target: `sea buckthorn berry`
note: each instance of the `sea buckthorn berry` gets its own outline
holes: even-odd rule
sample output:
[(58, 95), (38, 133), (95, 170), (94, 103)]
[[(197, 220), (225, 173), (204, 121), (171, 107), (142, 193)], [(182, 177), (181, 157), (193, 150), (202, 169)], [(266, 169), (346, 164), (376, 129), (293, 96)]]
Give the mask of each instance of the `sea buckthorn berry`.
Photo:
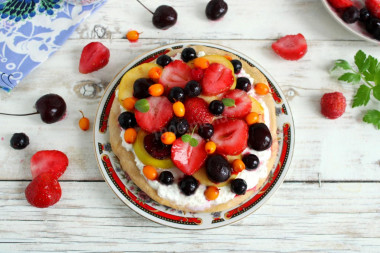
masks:
[(205, 147), (205, 151), (209, 154), (213, 154), (215, 152), (216, 148), (216, 144), (214, 142), (210, 141), (206, 143)]
[(269, 93), (269, 88), (266, 84), (262, 83), (257, 83), (254, 88), (256, 93), (260, 95), (265, 95)]
[(232, 164), (232, 165), (234, 172), (238, 173), (244, 170), (245, 169), (245, 165), (243, 161), (240, 159), (235, 159)]
[(134, 108), (135, 104), (138, 99), (134, 97), (129, 97), (125, 99), (122, 102), (123, 107), (127, 110), (130, 111), (132, 111)]
[(162, 69), (158, 67), (154, 67), (150, 69), (148, 73), (149, 78), (154, 79), (152, 80), (157, 80), (161, 77), (162, 71)]
[(124, 135), (124, 139), (127, 143), (132, 144), (135, 142), (137, 135), (137, 133), (135, 129), (133, 128), (128, 128), (127, 130), (126, 128)]
[(161, 135), (161, 141), (163, 144), (170, 145), (176, 140), (176, 135), (172, 132), (166, 132)]
[(248, 125), (251, 125), (256, 123), (259, 122), (260, 117), (259, 117), (260, 115), (259, 114), (255, 112), (252, 112), (248, 114), (245, 118), (246, 121)]
[(218, 198), (219, 194), (219, 189), (215, 186), (208, 186), (205, 191), (204, 194), (207, 200), (214, 200)]
[(143, 173), (146, 178), (150, 180), (156, 180), (158, 176), (158, 172), (157, 171), (153, 166), (148, 165), (143, 167)]
[(225, 58), (230, 61), (232, 60), (232, 57), (229, 55), (224, 55)]
[(150, 86), (148, 90), (150, 95), (155, 96), (157, 97), (162, 95), (164, 92), (164, 86), (162, 84), (156, 83), (158, 84), (154, 84)]
[(194, 66), (201, 69), (206, 69), (208, 68), (210, 64), (208, 60), (207, 59), (203, 57), (199, 57), (199, 58), (194, 59)]
[(139, 38), (139, 34), (141, 33), (136, 32), (138, 31), (132, 30), (130, 31), (126, 34), (126, 38), (131, 42), (136, 42)]
[(173, 104), (173, 108), (174, 114), (178, 117), (183, 117), (185, 114), (185, 107), (183, 103), (179, 101), (178, 101)]
[(83, 131), (87, 131), (89, 128), (90, 123), (88, 118), (85, 117), (82, 111), (79, 112), (82, 114), (82, 118), (79, 121), (79, 126)]

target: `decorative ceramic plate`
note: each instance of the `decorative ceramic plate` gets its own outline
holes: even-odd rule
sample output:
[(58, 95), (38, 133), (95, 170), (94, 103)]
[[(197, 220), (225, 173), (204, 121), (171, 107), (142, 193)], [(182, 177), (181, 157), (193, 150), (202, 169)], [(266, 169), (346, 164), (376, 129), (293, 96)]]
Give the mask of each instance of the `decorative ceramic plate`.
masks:
[[(292, 115), (288, 104), (282, 92), (271, 76), (257, 63), (246, 56), (234, 50), (213, 44), (193, 42), (173, 44), (158, 48), (143, 55), (134, 60), (121, 70), (108, 86), (100, 102), (97, 113), (94, 128), (94, 139), (95, 153), (100, 170), (105, 180), (118, 197), (129, 207), (141, 215), (155, 222), (172, 227), (184, 229), (203, 229), (214, 228), (230, 224), (239, 220), (251, 214), (265, 203), (273, 194), (284, 180), (285, 176), (290, 164), (294, 146), (294, 125)], [(161, 205), (151, 199), (134, 184), (126, 173), (121, 168), (118, 159), (113, 153), (109, 142), (108, 121), (109, 115), (113, 100), (115, 99), (115, 90), (125, 73), (132, 68), (137, 66), (143, 63), (152, 61), (160, 55), (165, 53), (168, 48), (177, 49), (193, 45), (202, 45), (223, 50), (227, 53), (232, 53), (237, 55), (241, 61), (245, 61), (251, 66), (257, 67), (267, 78), (275, 101), (277, 122), (277, 130), (279, 145), (279, 151), (274, 165), (266, 181), (259, 192), (248, 200), (244, 202), (239, 206), (222, 212), (208, 213), (187, 213)]]
[[(344, 22), (337, 11), (329, 4), (327, 0), (322, 0), (323, 5), (333, 18), (339, 23), (347, 30), (364, 40), (380, 45), (380, 41), (375, 39), (372, 35), (368, 33), (362, 23), (358, 21), (352, 24), (348, 24)], [(360, 8), (364, 7), (364, 0), (354, 0), (354, 5), (360, 9)]]

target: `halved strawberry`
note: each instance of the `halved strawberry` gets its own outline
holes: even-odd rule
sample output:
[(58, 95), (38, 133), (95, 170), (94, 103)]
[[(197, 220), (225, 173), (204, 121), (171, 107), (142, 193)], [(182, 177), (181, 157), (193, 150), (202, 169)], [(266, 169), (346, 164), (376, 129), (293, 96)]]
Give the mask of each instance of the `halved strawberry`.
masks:
[(227, 155), (235, 155), (239, 154), (247, 147), (248, 131), (248, 127), (244, 120), (236, 119), (229, 119), (223, 118), (218, 120), (213, 124), (214, 128), (214, 133), (211, 139), (216, 145), (216, 152)]
[(221, 64), (217, 63), (213, 63), (205, 70), (203, 78), (201, 82), (202, 90), (202, 94), (209, 96), (217, 95), (226, 91), (230, 89), (234, 82), (234, 77), (232, 71), (228, 68)]
[(236, 105), (232, 106), (225, 106), (225, 108), (222, 114), (223, 116), (231, 118), (240, 118), (245, 117), (250, 111), (251, 113), (252, 106), (252, 102), (249, 96), (245, 91), (237, 89), (233, 90), (231, 90), (227, 91), (223, 97), (224, 98), (229, 98), (234, 100)]
[(85, 74), (93, 72), (102, 68), (108, 64), (110, 53), (109, 49), (99, 42), (92, 42), (85, 46), (82, 51), (79, 66), (79, 72)]
[(347, 8), (352, 6), (353, 4), (351, 0), (328, 0), (328, 1), (334, 8), (338, 9), (342, 9)]
[(69, 163), (67, 156), (63, 152), (55, 150), (42, 150), (44, 151), (39, 151), (33, 155), (30, 162), (31, 164), (31, 173), (33, 178), (35, 178), (41, 174), (46, 172), (51, 174), (54, 178), (58, 179), (65, 171)]
[(191, 126), (192, 125), (210, 123), (212, 122), (214, 116), (209, 112), (207, 102), (203, 100), (204, 99), (197, 97), (193, 97), (195, 98), (190, 98), (186, 100), (184, 104), (185, 106), (185, 118)]
[(365, 3), (366, 6), (371, 14), (376, 17), (380, 19), (380, 0), (366, 0)]
[(170, 120), (173, 116), (173, 112), (172, 105), (169, 100), (165, 97), (149, 97), (147, 98), (149, 105), (149, 110), (145, 113), (135, 110), (135, 117), (138, 124), (142, 129), (148, 132), (155, 132), (161, 130)]
[(198, 145), (196, 147), (192, 147), (189, 142), (186, 143), (182, 141), (182, 138), (176, 139), (172, 146), (171, 151), (171, 158), (176, 167), (178, 167), (181, 171), (187, 175), (191, 175), (200, 169), (203, 165), (207, 157), (207, 154), (205, 150), (205, 140), (197, 134), (193, 133), (191, 137), (198, 141)]
[(283, 58), (287, 60), (297, 60), (301, 58), (306, 54), (307, 50), (307, 43), (304, 36), (300, 33), (296, 35), (288, 35), (281, 38), (272, 44), (272, 48), (275, 52), (277, 54)]
[(187, 64), (182, 61), (178, 60), (176, 60), (165, 66), (165, 67), (162, 72), (159, 82), (169, 89), (173, 88), (174, 87), (179, 87), (183, 88), (186, 86), (187, 82), (191, 80), (191, 69)]

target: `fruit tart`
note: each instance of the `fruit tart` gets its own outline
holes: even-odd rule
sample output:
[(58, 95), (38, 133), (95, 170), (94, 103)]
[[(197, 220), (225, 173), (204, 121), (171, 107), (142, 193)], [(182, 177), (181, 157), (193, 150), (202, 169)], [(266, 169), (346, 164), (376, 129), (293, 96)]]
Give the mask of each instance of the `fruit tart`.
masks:
[(113, 151), (119, 159), (122, 168), (139, 188), (160, 204), (179, 210), (193, 212), (215, 212), (235, 207), (258, 192), (273, 168), (278, 149), (274, 101), (266, 78), (258, 69), (240, 60), (237, 56), (219, 49), (198, 45), (177, 49), (169, 49), (153, 61), (136, 66), (125, 73), (117, 87), (109, 118), (110, 140)]

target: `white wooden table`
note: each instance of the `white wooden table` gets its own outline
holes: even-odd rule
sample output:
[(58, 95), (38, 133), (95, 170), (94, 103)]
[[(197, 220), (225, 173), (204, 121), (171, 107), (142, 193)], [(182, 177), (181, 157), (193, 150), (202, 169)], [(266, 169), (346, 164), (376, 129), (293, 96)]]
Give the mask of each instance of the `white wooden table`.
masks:
[[(328, 74), (334, 59), (343, 58), (351, 61), (358, 48), (379, 58), (380, 47), (360, 40), (349, 33), (332, 19), (318, 0), (249, 0), (229, 1), (229, 11), (221, 22), (209, 22), (203, 13), (207, 0), (143, 0), (149, 8), (154, 9), (162, 3), (174, 6), (179, 16), (177, 24), (164, 32), (153, 27), (150, 14), (135, 1), (109, 0), (99, 11), (85, 21), (59, 51), (28, 76), (10, 93), (0, 92), (1, 111), (20, 113), (32, 111), (35, 101), (43, 94), (52, 92), (62, 95), (68, 104), (68, 118), (51, 125), (42, 123), (39, 116), (0, 118), (0, 251), (129, 251), (157, 251), (220, 252), (226, 250), (242, 252), (269, 251), (304, 252), (308, 251), (327, 252), (380, 252), (380, 131), (360, 120), (365, 109), (350, 107), (356, 87), (340, 84)], [(296, 144), (290, 170), (284, 183), (269, 201), (255, 213), (233, 225), (205, 231), (184, 231), (162, 226), (140, 216), (123, 204), (104, 182), (94, 158), (92, 131), (84, 132), (77, 127), (81, 109), (93, 121), (99, 100), (107, 84), (126, 63), (146, 51), (168, 43), (183, 40), (196, 40), (209, 41), (233, 48), (256, 60), (273, 75), (286, 95), (291, 107), (296, 127)], [(29, 159), (37, 150), (57, 149), (66, 153), (71, 161), (68, 170), (60, 180), (63, 193), (61, 200), (53, 207), (42, 209), (31, 207), (24, 198), (24, 190), (31, 179)], [(111, 54), (110, 62), (104, 69), (87, 75), (78, 73), (79, 56), (83, 46), (92, 41), (100, 41), (110, 48)], [(271, 43), (281, 35), (303, 33), (308, 42), (309, 50), (305, 57), (297, 62), (284, 61), (272, 52)], [(327, 120), (321, 116), (319, 102), (324, 92), (342, 91), (349, 103), (345, 114), (337, 120)], [(26, 132), (32, 142), (25, 150), (19, 151), (10, 148), (9, 141), (14, 132)], [(125, 38), (125, 34), (130, 28), (142, 32), (139, 42), (131, 44)], [(375, 109), (375, 102), (369, 106)]]

